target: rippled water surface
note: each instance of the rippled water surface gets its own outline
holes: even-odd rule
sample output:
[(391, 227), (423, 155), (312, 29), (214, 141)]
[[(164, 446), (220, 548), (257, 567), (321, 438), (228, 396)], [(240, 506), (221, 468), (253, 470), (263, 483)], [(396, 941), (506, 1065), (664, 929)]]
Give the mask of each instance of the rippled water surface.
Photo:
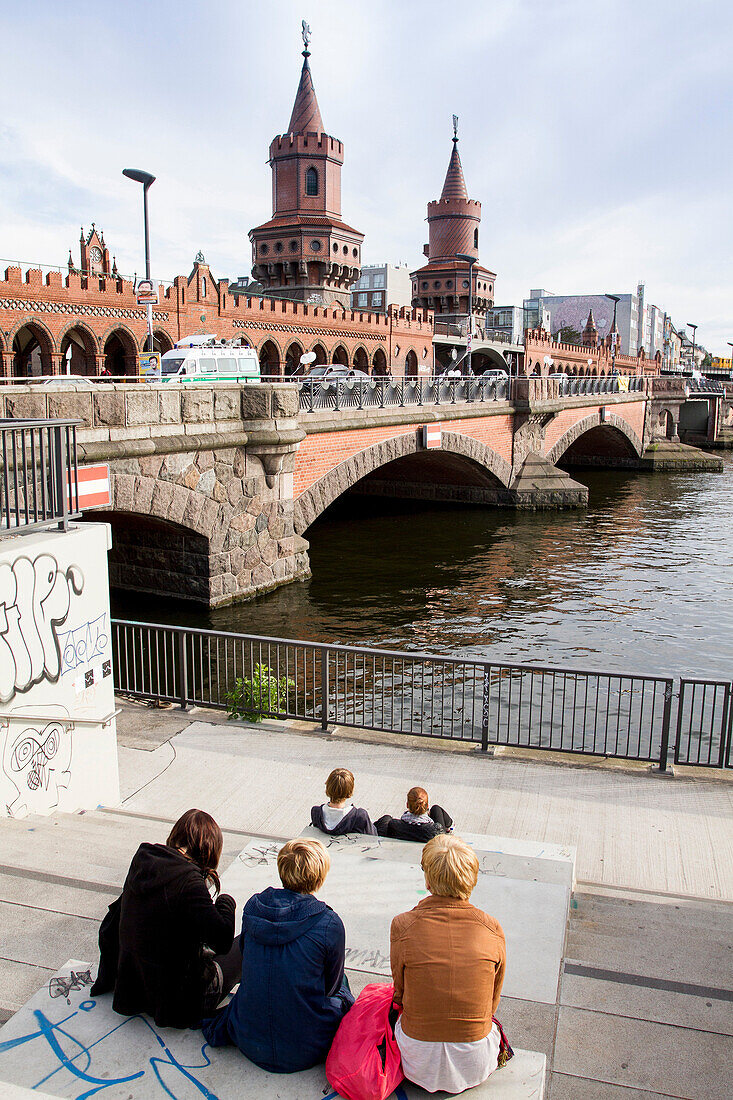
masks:
[(572, 475), (590, 487), (588, 511), (520, 513), (510, 510), (405, 505), (368, 498), (332, 509), (309, 532), (313, 577), (240, 605), (209, 611), (119, 592), (114, 601), (115, 615), (276, 636), (603, 669), (730, 678), (733, 674), (733, 456), (726, 455), (724, 473), (651, 474), (583, 471)]

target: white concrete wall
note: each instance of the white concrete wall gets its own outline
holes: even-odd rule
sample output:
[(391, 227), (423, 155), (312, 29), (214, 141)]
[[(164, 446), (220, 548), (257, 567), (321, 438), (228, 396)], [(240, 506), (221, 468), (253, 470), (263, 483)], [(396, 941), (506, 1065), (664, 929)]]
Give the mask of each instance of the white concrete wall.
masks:
[(30, 813), (48, 814), (55, 810), (72, 811), (116, 804), (119, 800), (107, 553), (112, 543), (108, 524), (77, 524), (69, 532), (43, 531), (0, 539), (0, 816), (22, 817)]

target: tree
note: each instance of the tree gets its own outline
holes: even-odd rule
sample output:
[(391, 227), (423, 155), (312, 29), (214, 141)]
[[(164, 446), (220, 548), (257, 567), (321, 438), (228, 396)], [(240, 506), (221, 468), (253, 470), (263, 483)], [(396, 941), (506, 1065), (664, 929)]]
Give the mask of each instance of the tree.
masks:
[(712, 357), (710, 353), (706, 352), (701, 364), (702, 369), (708, 369), (712, 367)]
[(570, 325), (562, 325), (557, 334), (561, 342), (571, 344), (581, 344), (582, 340), (582, 335), (577, 329)]

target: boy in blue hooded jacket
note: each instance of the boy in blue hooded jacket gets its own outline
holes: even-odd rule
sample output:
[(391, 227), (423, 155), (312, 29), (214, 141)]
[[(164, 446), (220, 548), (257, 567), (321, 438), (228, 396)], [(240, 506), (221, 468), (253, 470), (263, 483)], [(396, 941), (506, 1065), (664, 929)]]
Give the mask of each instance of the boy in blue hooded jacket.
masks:
[(249, 899), (244, 908), (240, 944), (243, 956), (241, 983), (231, 1002), (214, 1017), (203, 1022), (202, 1030), (211, 1047), (235, 1044), (253, 1062), (268, 1072), (296, 1072), (324, 1062), (337, 1028), (354, 1000), (344, 974), (345, 928), (338, 914), (313, 895), (322, 887), (330, 866), (330, 857), (321, 841), (299, 838), (285, 843), (276, 860), (283, 889), (270, 887)]

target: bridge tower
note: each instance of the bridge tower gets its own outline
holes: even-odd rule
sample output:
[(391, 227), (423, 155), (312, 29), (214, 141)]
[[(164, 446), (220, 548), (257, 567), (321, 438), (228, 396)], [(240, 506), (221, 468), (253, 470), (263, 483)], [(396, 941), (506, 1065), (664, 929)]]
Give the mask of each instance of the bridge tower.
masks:
[[(437, 318), (447, 319), (468, 313), (469, 287), (469, 266), (465, 260), (458, 259), (459, 254), (479, 257), (479, 231), (481, 216), (481, 203), (468, 197), (458, 148), (457, 117), (454, 116), (453, 147), (440, 199), (427, 203), (427, 219), (429, 227), (429, 243), (423, 247), (428, 260), (427, 264), (411, 274), (412, 284), (412, 303), (414, 307), (434, 310)], [(493, 304), (495, 274), (476, 262), (473, 267), (473, 314), (482, 318)]]
[(363, 235), (341, 220), (341, 170), (344, 158), (343, 143), (325, 132), (310, 70), (309, 28), (303, 23), (304, 59), (298, 88), (287, 133), (275, 137), (270, 145), (269, 160), (273, 177), (273, 214), (271, 219), (250, 231), (253, 261), (252, 274), (270, 296), (322, 305), (335, 302), (348, 308), (350, 304), (350, 288), (359, 276)]

